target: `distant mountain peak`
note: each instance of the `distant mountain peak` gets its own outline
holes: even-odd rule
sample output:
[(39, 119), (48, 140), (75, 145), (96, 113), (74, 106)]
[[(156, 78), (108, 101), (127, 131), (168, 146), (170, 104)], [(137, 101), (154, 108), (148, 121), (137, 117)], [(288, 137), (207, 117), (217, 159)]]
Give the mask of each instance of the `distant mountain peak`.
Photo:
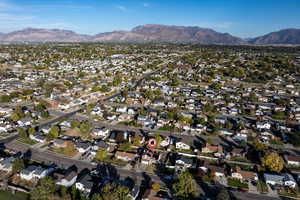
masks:
[(254, 38), (248, 41), (251, 43), (254, 44), (300, 44), (300, 29), (292, 28), (287, 28), (289, 29), (284, 29), (274, 32), (269, 33), (265, 35)]
[(110, 32), (100, 33), (92, 36), (88, 35), (79, 34), (71, 30), (55, 29), (34, 28), (30, 27), (20, 30), (11, 32), (6, 34), (0, 32), (0, 41), (11, 42), (21, 42), (25, 41), (30, 42), (83, 42), (87, 41), (92, 42), (161, 42), (184, 43), (215, 44), (227, 44), (231, 45), (250, 44), (300, 44), (300, 29), (292, 28), (285, 29), (254, 38), (243, 39), (233, 36), (228, 33), (221, 33), (209, 28), (204, 28), (196, 26), (181, 26), (173, 25), (151, 24), (147, 24), (138, 26), (129, 31), (119, 30)]

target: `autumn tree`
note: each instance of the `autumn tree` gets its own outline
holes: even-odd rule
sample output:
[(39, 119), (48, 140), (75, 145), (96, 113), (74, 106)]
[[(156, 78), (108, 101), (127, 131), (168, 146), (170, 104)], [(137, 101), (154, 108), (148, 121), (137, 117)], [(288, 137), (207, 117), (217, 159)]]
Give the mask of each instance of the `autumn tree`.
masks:
[(55, 183), (51, 177), (48, 176), (40, 180), (37, 186), (33, 188), (33, 189), (30, 194), (30, 199), (35, 200), (46, 200), (51, 199), (51, 195), (52, 197), (55, 192), (56, 188), (56, 187)]
[(261, 142), (257, 139), (256, 139), (253, 144), (254, 147), (256, 151), (263, 151), (267, 149), (268, 147), (268, 145)]
[(107, 150), (103, 148), (99, 148), (99, 149), (96, 154), (95, 159), (98, 161), (104, 161), (105, 159), (106, 157), (107, 159), (108, 154)]
[(50, 130), (48, 135), (47, 136), (47, 140), (49, 141), (54, 139), (58, 137), (60, 133), (60, 128), (57, 126), (53, 126)]
[(161, 188), (159, 184), (158, 183), (154, 183), (153, 185), (152, 183), (152, 189), (157, 192), (160, 191)]
[(277, 152), (272, 152), (263, 157), (261, 163), (262, 161), (262, 166), (263, 166), (270, 170), (271, 171), (279, 173), (283, 168), (284, 166), (284, 162), (281, 156), (276, 153)]
[(175, 195), (177, 199), (192, 199), (194, 196), (196, 192), (196, 184), (192, 176), (188, 171), (183, 171), (179, 176), (177, 181), (173, 186), (174, 192), (175, 190)]
[(92, 198), (92, 200), (113, 200), (111, 199), (118, 200), (128, 200), (132, 199), (127, 195), (129, 194), (129, 190), (127, 187), (113, 183), (109, 183), (102, 187), (100, 194), (95, 194)]

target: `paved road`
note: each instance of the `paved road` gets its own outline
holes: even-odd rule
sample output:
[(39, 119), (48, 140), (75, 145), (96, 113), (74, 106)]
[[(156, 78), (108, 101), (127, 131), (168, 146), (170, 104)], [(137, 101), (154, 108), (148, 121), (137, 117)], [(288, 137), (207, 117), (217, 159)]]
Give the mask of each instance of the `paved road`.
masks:
[(63, 112), (59, 112), (54, 110), (51, 110), (48, 112), (52, 115), (57, 115), (57, 117), (53, 118), (43, 122), (36, 126), (36, 127), (41, 128), (52, 124), (64, 118), (68, 118), (83, 110), (82, 108), (79, 108), (75, 110), (67, 113)]
[(232, 194), (239, 200), (257, 200), (255, 199), (264, 200), (280, 200), (280, 198), (274, 197), (270, 197), (265, 195), (250, 193), (246, 192), (244, 193), (242, 192), (232, 191)]
[[(76, 165), (79, 170), (86, 169), (84, 168), (92, 169), (96, 167), (95, 165), (91, 164), (91, 162), (78, 160), (74, 159), (58, 154), (48, 151), (42, 151), (38, 149), (31, 148), (30, 146), (16, 141), (12, 141), (12, 142), (6, 144), (5, 146), (8, 150), (12, 150), (12, 151), (25, 153), (30, 151), (31, 156), (31, 160), (49, 165), (53, 163), (57, 164), (58, 166), (63, 168), (67, 168), (73, 165)], [(124, 178), (126, 177), (130, 177), (136, 180), (141, 181), (143, 180), (145, 175), (151, 178), (151, 180), (155, 181), (161, 184), (163, 184), (163, 183), (159, 177), (155, 175), (137, 171), (133, 170), (129, 170), (114, 166), (116, 169), (119, 175)]]
[(12, 135), (2, 139), (0, 139), (0, 144), (5, 144), (10, 142), (18, 138), (18, 134), (16, 133), (12, 133)]

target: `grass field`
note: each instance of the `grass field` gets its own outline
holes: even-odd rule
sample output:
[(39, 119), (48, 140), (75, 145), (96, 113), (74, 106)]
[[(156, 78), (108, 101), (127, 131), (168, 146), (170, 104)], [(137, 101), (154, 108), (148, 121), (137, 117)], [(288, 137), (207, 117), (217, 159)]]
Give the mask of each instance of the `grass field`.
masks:
[(3, 200), (28, 200), (29, 198), (29, 196), (28, 195), (24, 193), (18, 192), (15, 194), (10, 193), (12, 192), (0, 190), (0, 199)]

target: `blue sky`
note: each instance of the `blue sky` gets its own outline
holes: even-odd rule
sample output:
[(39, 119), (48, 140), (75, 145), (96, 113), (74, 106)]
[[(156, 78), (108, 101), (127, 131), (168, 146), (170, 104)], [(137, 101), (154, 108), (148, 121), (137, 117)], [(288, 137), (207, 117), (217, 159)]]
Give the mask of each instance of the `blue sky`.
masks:
[(226, 32), (239, 37), (252, 37), (286, 28), (300, 28), (300, 0), (144, 0), (40, 0), (0, 0), (0, 32), (7, 32), (28, 27), (43, 28), (56, 28), (73, 30), (79, 33), (92, 34), (115, 30), (129, 30), (137, 25), (148, 24), (157, 24), (197, 26), (211, 28), (217, 31)]

